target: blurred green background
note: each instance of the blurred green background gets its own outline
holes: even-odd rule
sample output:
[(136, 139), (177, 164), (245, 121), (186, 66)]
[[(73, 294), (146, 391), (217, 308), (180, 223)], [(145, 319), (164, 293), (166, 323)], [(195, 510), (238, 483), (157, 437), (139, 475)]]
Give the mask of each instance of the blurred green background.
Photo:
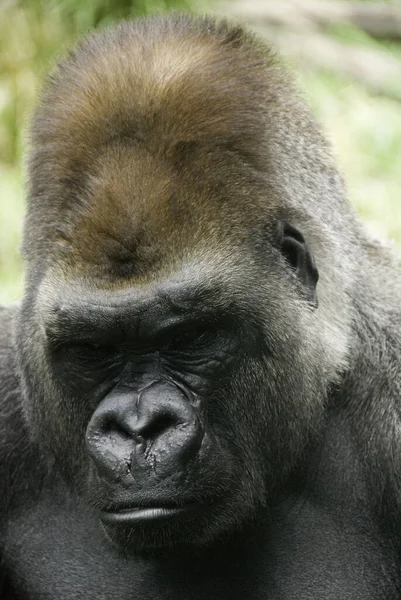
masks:
[[(277, 18), (278, 1), (270, 0), (257, 4), (245, 0), (224, 4), (191, 0), (0, 0), (0, 302), (14, 301), (21, 295), (22, 269), (19, 250), (24, 204), (23, 163), (26, 128), (41, 80), (55, 59), (78, 37), (90, 29), (124, 17), (176, 9), (218, 12), (247, 21), (278, 45), (290, 66), (294, 68), (307, 98), (332, 142), (338, 163), (348, 183), (351, 201), (362, 216), (378, 234), (393, 239), (397, 248), (401, 249), (401, 69), (399, 79), (395, 76), (401, 66), (401, 46), (396, 29), (387, 36), (376, 33), (350, 19), (319, 18), (298, 32), (300, 19), (293, 19), (294, 23), (288, 23), (288, 11)], [(308, 3), (292, 0), (295, 11), (304, 10)], [(309, 56), (307, 49), (312, 40), (323, 47), (313, 46)], [(336, 3), (322, 2), (330, 11)], [(395, 4), (379, 2), (381, 8)], [(394, 30), (395, 18), (389, 20)]]

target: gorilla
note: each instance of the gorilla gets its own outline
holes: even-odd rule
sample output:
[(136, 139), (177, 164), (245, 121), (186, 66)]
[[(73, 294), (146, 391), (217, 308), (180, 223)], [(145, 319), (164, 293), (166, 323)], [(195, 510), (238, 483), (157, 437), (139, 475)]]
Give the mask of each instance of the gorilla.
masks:
[(27, 211), (22, 249), (27, 270), (22, 304), (1, 310), (0, 483), (0, 593), (2, 600), (395, 600), (401, 598), (401, 279), (390, 251), (367, 233), (352, 211), (327, 143), (273, 52), (244, 28), (211, 18), (172, 14), (122, 23), (88, 36), (57, 66), (45, 85), (31, 128), (28, 167)]

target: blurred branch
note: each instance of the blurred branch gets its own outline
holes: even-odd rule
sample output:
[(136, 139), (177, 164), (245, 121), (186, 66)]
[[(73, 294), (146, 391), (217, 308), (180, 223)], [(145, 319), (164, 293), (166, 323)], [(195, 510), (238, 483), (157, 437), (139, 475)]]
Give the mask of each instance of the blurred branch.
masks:
[[(325, 1), (314, 1), (302, 2), (303, 11), (320, 24), (325, 26), (333, 24), (350, 23), (363, 30), (373, 37), (381, 39), (388, 39), (401, 40), (401, 8), (380, 2), (351, 2), (343, 0)], [(301, 4), (298, 0), (294, 1), (301, 9)]]
[(268, 36), (280, 50), (284, 54), (305, 62), (312, 67), (329, 69), (343, 76), (361, 83), (373, 94), (381, 94), (401, 102), (401, 65), (400, 61), (383, 52), (355, 46), (346, 46), (339, 42), (316, 32), (312, 32), (307, 35), (294, 32), (275, 33)]
[(351, 24), (363, 30), (374, 38), (401, 40), (401, 8), (379, 2), (355, 2), (343, 0), (283, 0), (279, 2), (267, 2), (263, 0), (254, 0), (249, 2), (238, 2), (232, 5), (234, 14), (240, 18), (245, 17), (253, 22), (295, 27), (299, 29), (312, 29), (315, 25), (326, 26), (337, 24)]
[[(361, 83), (373, 94), (381, 94), (401, 102), (401, 61), (384, 49), (345, 44), (322, 32), (321, 25), (338, 23), (352, 20), (352, 24), (361, 23), (363, 14), (366, 22), (369, 13), (373, 28), (374, 12), (373, 8), (393, 19), (394, 31), (399, 25), (401, 34), (401, 9), (382, 4), (349, 2), (338, 0), (283, 0), (279, 2), (262, 0), (237, 0), (228, 4), (219, 5), (222, 11), (248, 23), (277, 47), (282, 54), (303, 62), (315, 69), (329, 69), (343, 76)], [(376, 23), (378, 32), (380, 19)]]

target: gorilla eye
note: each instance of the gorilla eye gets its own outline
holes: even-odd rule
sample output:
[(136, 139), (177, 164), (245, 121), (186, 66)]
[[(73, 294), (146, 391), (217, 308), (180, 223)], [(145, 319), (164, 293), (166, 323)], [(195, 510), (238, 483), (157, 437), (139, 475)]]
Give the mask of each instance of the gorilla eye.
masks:
[(200, 326), (198, 327), (190, 328), (174, 335), (166, 344), (166, 348), (168, 351), (175, 352), (186, 351), (196, 346), (197, 347), (201, 346), (210, 340), (212, 333), (209, 329)]
[(117, 348), (111, 345), (99, 343), (91, 341), (81, 340), (76, 341), (70, 341), (60, 344), (52, 349), (61, 355), (73, 360), (75, 359), (87, 364), (93, 362), (99, 362), (114, 358), (117, 356), (118, 352)]
[(81, 342), (74, 344), (75, 349), (79, 351), (88, 352), (103, 352), (108, 351), (112, 349), (111, 346), (106, 346), (99, 343), (92, 342), (88, 342), (84, 341), (86, 342)]
[(117, 350), (114, 346), (107, 344), (98, 343), (90, 341), (79, 341), (81, 342), (72, 343), (71, 348), (76, 352), (89, 355), (111, 355), (116, 354)]

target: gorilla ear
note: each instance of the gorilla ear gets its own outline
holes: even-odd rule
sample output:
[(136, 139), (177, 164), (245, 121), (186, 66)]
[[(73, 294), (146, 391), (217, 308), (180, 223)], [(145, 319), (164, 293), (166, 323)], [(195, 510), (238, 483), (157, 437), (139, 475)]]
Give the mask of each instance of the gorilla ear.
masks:
[(307, 299), (313, 306), (317, 307), (318, 303), (317, 299), (316, 288), (319, 276), (315, 263), (313, 255), (308, 246), (301, 232), (294, 227), (286, 223), (281, 223), (279, 229), (280, 233), (279, 235), (281, 251), (297, 277), (304, 287)]

